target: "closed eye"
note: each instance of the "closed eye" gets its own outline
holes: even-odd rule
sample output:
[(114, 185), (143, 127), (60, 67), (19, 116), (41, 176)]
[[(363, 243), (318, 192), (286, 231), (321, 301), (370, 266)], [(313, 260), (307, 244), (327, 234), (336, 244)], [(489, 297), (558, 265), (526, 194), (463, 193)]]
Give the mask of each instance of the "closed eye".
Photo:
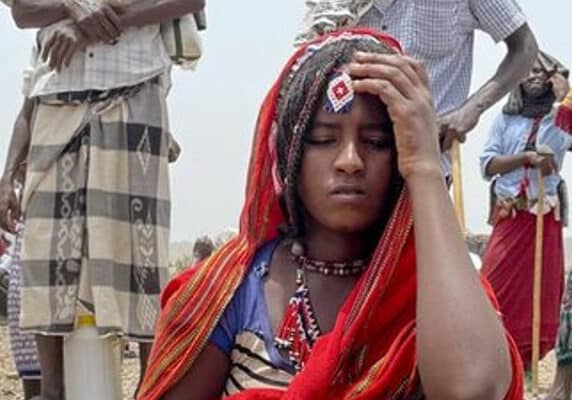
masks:
[(394, 146), (394, 137), (392, 133), (392, 126), (390, 122), (388, 123), (385, 122), (381, 123), (376, 123), (368, 124), (362, 127), (362, 132), (363, 142), (367, 144), (371, 145), (377, 148), (385, 148)]
[(383, 149), (393, 147), (394, 145), (394, 140), (391, 138), (386, 137), (382, 138), (368, 138), (364, 139), (365, 143), (379, 149)]
[(305, 142), (310, 145), (314, 145), (316, 146), (334, 144), (337, 140), (333, 137), (307, 137), (306, 139), (305, 137)]

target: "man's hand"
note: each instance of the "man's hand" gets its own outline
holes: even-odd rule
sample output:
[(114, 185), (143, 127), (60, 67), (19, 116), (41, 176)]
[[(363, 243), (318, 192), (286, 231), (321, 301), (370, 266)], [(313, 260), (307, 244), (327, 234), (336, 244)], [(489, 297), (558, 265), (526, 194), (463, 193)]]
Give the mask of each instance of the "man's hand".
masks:
[(106, 1), (84, 0), (63, 0), (69, 16), (77, 25), (81, 31), (90, 42), (103, 42), (109, 44), (115, 44), (121, 33), (121, 23), (117, 11), (120, 9), (111, 5)]
[(71, 60), (74, 54), (79, 50), (85, 48), (88, 43), (86, 38), (74, 23), (62, 24), (50, 31), (48, 35), (43, 42), (41, 50), (41, 57), (44, 62), (49, 61), (50, 68), (60, 71), (65, 67), (69, 66)]
[(527, 163), (535, 168), (540, 169), (543, 176), (547, 176), (552, 174), (556, 169), (556, 164), (554, 159), (553, 154), (540, 153), (533, 151), (526, 151), (525, 155)]
[(472, 130), (477, 124), (479, 120), (480, 114), (475, 110), (470, 107), (462, 107), (459, 109), (451, 112), (443, 116), (438, 119), (439, 133), (440, 141), (442, 150), (445, 151), (450, 149), (454, 140), (458, 140), (460, 143), (464, 143), (466, 139), (466, 134)]
[(173, 163), (176, 162), (179, 157), (181, 152), (181, 148), (179, 144), (170, 132), (168, 135), (168, 159), (169, 163)]
[(20, 203), (15, 191), (14, 184), (11, 180), (2, 178), (4, 179), (0, 179), (0, 228), (11, 233), (16, 233), (16, 226), (21, 217), (21, 210)]
[(565, 98), (567, 94), (570, 90), (570, 85), (567, 79), (563, 75), (559, 73), (555, 73), (550, 79), (552, 85), (552, 89), (555, 96), (557, 102), (561, 102)]

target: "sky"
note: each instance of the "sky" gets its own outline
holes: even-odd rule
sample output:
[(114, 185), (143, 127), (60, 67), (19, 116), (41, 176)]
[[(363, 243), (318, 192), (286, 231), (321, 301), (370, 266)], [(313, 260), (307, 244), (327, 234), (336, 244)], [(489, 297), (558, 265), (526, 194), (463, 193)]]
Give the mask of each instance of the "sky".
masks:
[[(300, 0), (250, 0), (246, 3), (238, 1), (207, 1), (208, 30), (203, 33), (204, 56), (195, 72), (175, 70), (173, 76), (174, 85), (168, 100), (171, 129), (183, 148), (182, 156), (171, 168), (172, 219), (171, 240), (192, 240), (200, 234), (216, 234), (227, 227), (236, 226), (244, 195), (244, 186), (253, 128), (261, 101), (293, 49), (292, 40), (304, 12), (304, 2)], [(14, 119), (21, 104), (21, 75), (28, 61), (34, 32), (18, 30), (13, 23), (8, 8), (0, 6), (0, 158), (3, 167)], [(488, 186), (479, 174), (478, 158), (494, 117), (499, 113), (501, 104), (497, 104), (483, 116), (477, 128), (470, 133), (462, 152), (465, 206), (468, 230), (485, 234), (491, 230), (486, 223), (488, 208)], [(555, 56), (572, 68), (572, 34), (564, 35), (569, 29), (572, 4), (571, 0), (520, 0), (519, 3), (524, 10), (542, 48)], [(473, 91), (490, 78), (505, 53), (505, 46), (493, 42), (487, 35), (478, 33), (476, 41), (474, 60)], [(569, 155), (561, 175), (572, 180), (572, 159)], [(566, 236), (572, 236), (572, 229), (567, 229)]]

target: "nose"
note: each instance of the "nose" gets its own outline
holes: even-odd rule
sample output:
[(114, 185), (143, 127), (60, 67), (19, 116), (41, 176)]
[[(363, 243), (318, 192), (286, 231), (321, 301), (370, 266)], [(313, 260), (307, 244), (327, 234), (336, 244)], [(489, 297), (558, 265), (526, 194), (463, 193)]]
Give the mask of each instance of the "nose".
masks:
[(542, 73), (538, 71), (533, 71), (531, 75), (533, 79), (540, 79), (544, 76), (543, 75)]
[(349, 141), (343, 145), (338, 154), (335, 160), (335, 164), (334, 165), (337, 170), (351, 175), (361, 173), (364, 169), (364, 162), (362, 158), (359, 153), (358, 149), (354, 141)]

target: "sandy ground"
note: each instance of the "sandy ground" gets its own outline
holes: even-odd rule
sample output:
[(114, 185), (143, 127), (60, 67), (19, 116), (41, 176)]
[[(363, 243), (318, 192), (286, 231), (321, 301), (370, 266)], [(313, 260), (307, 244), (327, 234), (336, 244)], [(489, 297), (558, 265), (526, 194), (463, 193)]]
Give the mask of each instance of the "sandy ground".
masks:
[[(0, 400), (23, 400), (23, 394), (19, 378), (15, 370), (11, 356), (7, 327), (0, 325)], [(122, 378), (123, 388), (123, 399), (132, 399), (139, 377), (139, 364), (137, 358), (125, 358), (124, 361)], [(130, 347), (134, 350), (138, 349), (135, 344)]]
[[(0, 330), (0, 399), (5, 400), (23, 400), (23, 396), (19, 379), (14, 367), (11, 357), (7, 328), (1, 325)], [(136, 386), (139, 374), (139, 367), (137, 358), (126, 358), (124, 362), (123, 371), (123, 399), (131, 399)], [(540, 368), (540, 384), (541, 394), (546, 393), (550, 386), (554, 372), (555, 362), (553, 354), (549, 354), (543, 361)], [(137, 346), (131, 346), (135, 350)]]

